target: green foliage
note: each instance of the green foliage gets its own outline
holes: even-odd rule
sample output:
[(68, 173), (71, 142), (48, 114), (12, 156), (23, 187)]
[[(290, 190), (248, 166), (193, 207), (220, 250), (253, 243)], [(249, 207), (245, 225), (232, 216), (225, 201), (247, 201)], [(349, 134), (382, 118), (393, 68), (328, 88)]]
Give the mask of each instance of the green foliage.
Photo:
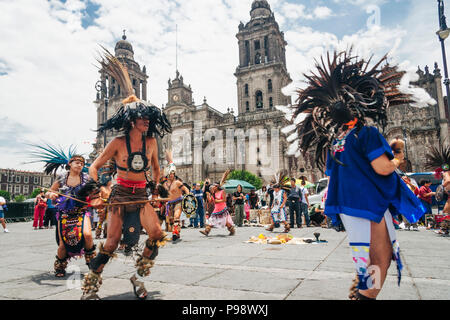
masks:
[(11, 200), (11, 196), (9, 192), (8, 191), (0, 190), (0, 196), (4, 198), (5, 198), (6, 201), (10, 201)]
[(228, 177), (228, 179), (238, 180), (242, 180), (247, 182), (255, 186), (256, 190), (260, 190), (263, 184), (263, 183), (262, 179), (248, 171), (244, 170), (233, 170)]
[(35, 188), (37, 189), (34, 189), (30, 197), (29, 196), (30, 200), (32, 198), (35, 198), (38, 194), (39, 196), (39, 194), (41, 190), (40, 188)]
[(26, 199), (27, 198), (23, 195), (19, 195), (15, 197), (14, 200), (16, 202), (24, 202)]

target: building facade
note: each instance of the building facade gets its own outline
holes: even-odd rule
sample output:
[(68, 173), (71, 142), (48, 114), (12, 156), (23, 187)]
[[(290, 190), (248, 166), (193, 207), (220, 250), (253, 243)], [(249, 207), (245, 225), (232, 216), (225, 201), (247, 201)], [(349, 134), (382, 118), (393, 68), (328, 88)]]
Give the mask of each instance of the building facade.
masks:
[[(262, 178), (266, 182), (270, 182), (278, 170), (285, 169), (289, 170), (289, 160), (285, 155), (288, 144), (280, 130), (288, 124), (283, 114), (274, 107), (280, 105), (285, 106), (291, 104), (291, 99), (280, 91), (292, 81), (287, 71), (285, 50), (286, 42), (267, 1), (262, 0), (253, 2), (250, 13), (250, 21), (245, 24), (241, 22), (238, 27), (239, 64), (234, 74), (237, 79), (237, 114), (232, 110), (228, 109), (227, 113), (223, 113), (208, 105), (206, 97), (201, 105), (195, 105), (192, 99), (192, 87), (184, 84), (183, 78), (177, 71), (175, 80), (169, 80), (168, 101), (164, 109), (173, 127), (173, 133), (162, 140), (162, 149), (172, 149), (174, 156), (174, 161), (177, 166), (177, 175), (188, 182), (202, 181), (207, 178), (218, 182), (226, 169), (247, 170)], [(161, 158), (161, 163), (166, 164), (165, 159)]]
[[(239, 63), (235, 71), (237, 95), (237, 115), (231, 108), (224, 113), (209, 105), (205, 97), (201, 105), (194, 104), (192, 86), (187, 84), (178, 70), (174, 79), (168, 79), (168, 94), (167, 103), (162, 107), (173, 127), (173, 133), (158, 140), (161, 167), (167, 165), (165, 158), (165, 150), (172, 150), (177, 168), (177, 175), (186, 182), (191, 183), (208, 179), (219, 181), (225, 169), (247, 170), (259, 176), (267, 183), (274, 179), (275, 172), (285, 168), (290, 176), (298, 177), (305, 175), (309, 181), (316, 181), (324, 176), (314, 165), (313, 151), (299, 157), (286, 156), (289, 144), (281, 129), (289, 124), (282, 113), (275, 106), (286, 106), (292, 103), (291, 98), (283, 94), (281, 89), (291, 82), (286, 63), (286, 42), (267, 0), (253, 0), (250, 12), (250, 21), (239, 24), (237, 32)], [(395, 137), (406, 138), (408, 167), (402, 167), (406, 171), (423, 171), (426, 149), (422, 147), (440, 143), (449, 137), (448, 115), (442, 93), (442, 77), (436, 64), (432, 75), (426, 66), (425, 72), (418, 70), (419, 78), (417, 85), (424, 88), (436, 101), (436, 105), (420, 108), (404, 105), (388, 108), (388, 124), (384, 131), (385, 137), (389, 140)], [(108, 77), (104, 71), (100, 70), (99, 91), (96, 98), (98, 124), (102, 123), (116, 112), (124, 96), (113, 78)], [(142, 69), (134, 59), (133, 47), (124, 36), (115, 46), (115, 56), (127, 66), (138, 97), (147, 101), (147, 77), (145, 65)], [(117, 132), (110, 132), (103, 136), (98, 136), (91, 158), (95, 158), (104, 145), (117, 135)]]
[(448, 123), (449, 119), (448, 110), (446, 106), (447, 100), (443, 95), (442, 86), (442, 76), (437, 64), (435, 63), (433, 72), (431, 74), (427, 65), (424, 72), (418, 67), (417, 73), (420, 79), (414, 85), (425, 89), (428, 93), (436, 102), (436, 104), (420, 108), (409, 105), (401, 105), (388, 108), (388, 123), (384, 133), (387, 141), (397, 137), (405, 140), (406, 144), (405, 155), (408, 161), (400, 168), (407, 172), (425, 172), (424, 166), (426, 159), (427, 148), (431, 146), (437, 146), (446, 141), (448, 142), (449, 132), (449, 127)]
[(21, 171), (12, 169), (0, 169), (0, 190), (8, 191), (11, 195), (11, 199), (19, 195), (23, 195), (27, 197), (31, 195), (34, 189), (42, 187), (50, 187), (55, 179), (53, 176), (40, 172)]

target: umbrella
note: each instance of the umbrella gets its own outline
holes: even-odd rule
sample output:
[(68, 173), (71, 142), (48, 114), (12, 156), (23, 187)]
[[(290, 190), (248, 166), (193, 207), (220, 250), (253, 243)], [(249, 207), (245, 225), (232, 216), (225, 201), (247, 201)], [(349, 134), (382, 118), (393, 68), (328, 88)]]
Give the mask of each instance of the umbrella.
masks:
[(242, 180), (236, 180), (230, 179), (232, 180), (227, 180), (225, 184), (221, 187), (227, 192), (230, 193), (235, 192), (238, 185), (241, 185), (244, 193), (248, 193), (250, 190), (254, 190), (256, 189), (254, 186), (247, 182)]

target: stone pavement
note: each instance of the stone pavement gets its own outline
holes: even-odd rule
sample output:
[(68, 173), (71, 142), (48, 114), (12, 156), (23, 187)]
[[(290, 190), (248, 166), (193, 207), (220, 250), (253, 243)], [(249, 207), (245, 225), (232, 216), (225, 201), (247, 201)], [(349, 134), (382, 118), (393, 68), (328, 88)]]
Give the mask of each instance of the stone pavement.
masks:
[[(315, 231), (329, 243), (297, 245), (262, 245), (243, 242), (253, 236), (270, 233), (259, 227), (240, 227), (234, 237), (229, 237), (226, 229), (213, 229), (209, 237), (205, 237), (195, 229), (182, 229), (182, 241), (175, 244), (170, 242), (162, 248), (146, 284), (150, 299), (175, 300), (185, 299), (194, 300), (296, 300), (315, 299), (346, 300), (351, 282), (355, 273), (345, 233), (323, 228), (312, 228), (292, 229), (290, 233), (295, 237), (312, 238)], [(70, 262), (66, 279), (54, 278), (53, 265), (56, 252), (55, 230), (32, 230), (32, 222), (8, 224), (9, 234), (0, 232), (0, 299), (25, 299), (78, 300), (81, 294), (80, 285), (81, 276), (88, 271), (84, 258)], [(393, 300), (450, 299), (450, 238), (441, 237), (429, 230), (422, 229), (418, 231), (398, 231), (398, 235), (404, 267), (401, 286), (397, 287), (396, 266), (392, 264), (385, 284), (379, 296), (379, 300)], [(129, 278), (134, 271), (133, 260), (119, 253), (117, 258), (108, 263), (103, 274), (103, 284), (98, 294), (105, 300), (135, 300)], [(147, 236), (141, 236), (141, 242), (145, 240)]]

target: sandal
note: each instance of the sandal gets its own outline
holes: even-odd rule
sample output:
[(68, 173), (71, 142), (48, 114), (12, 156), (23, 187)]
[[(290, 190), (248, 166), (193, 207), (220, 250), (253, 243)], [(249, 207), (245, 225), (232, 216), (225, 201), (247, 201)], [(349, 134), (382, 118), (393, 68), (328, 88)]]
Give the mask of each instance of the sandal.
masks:
[(130, 279), (131, 282), (133, 286), (133, 290), (135, 295), (139, 300), (143, 300), (147, 299), (147, 292), (145, 288), (144, 284), (142, 281), (138, 281), (135, 275), (133, 275)]
[(60, 270), (62, 271), (56, 271), (55, 276), (55, 277), (60, 278), (65, 277), (66, 275), (66, 274), (65, 270)]
[(101, 300), (99, 296), (96, 293), (93, 292), (89, 293), (83, 294), (80, 300)]

